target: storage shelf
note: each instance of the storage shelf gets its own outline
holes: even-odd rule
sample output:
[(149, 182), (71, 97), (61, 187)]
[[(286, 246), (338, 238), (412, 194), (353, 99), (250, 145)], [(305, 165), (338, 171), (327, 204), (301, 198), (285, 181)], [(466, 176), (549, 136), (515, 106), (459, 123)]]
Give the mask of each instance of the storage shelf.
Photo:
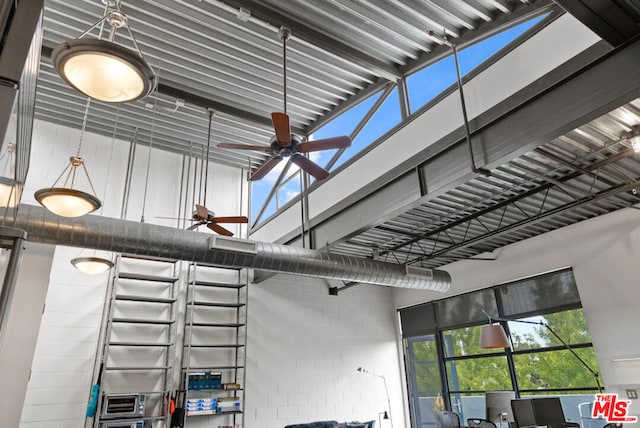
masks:
[(147, 296), (133, 295), (116, 294), (116, 300), (123, 301), (141, 302), (150, 303), (155, 303), (170, 304), (175, 302), (177, 299), (173, 298), (151, 297)]
[[(244, 344), (190, 344), (191, 348), (237, 348), (244, 347)], [(185, 348), (189, 346), (189, 344), (185, 344)]]
[(187, 411), (186, 414), (188, 416), (222, 416), (227, 415), (242, 414), (242, 411), (228, 411), (219, 413), (214, 410), (205, 410), (203, 411), (190, 411), (192, 412)]
[(239, 308), (245, 306), (245, 304), (243, 303), (222, 303), (216, 302), (200, 301), (196, 301), (192, 303), (195, 306), (219, 307), (230, 308)]
[(196, 286), (208, 287), (227, 288), (234, 289), (238, 289), (242, 288), (246, 286), (246, 284), (238, 283), (229, 283), (209, 281), (196, 281), (192, 284)]
[(187, 389), (186, 392), (189, 393), (196, 393), (200, 392), (205, 393), (211, 393), (215, 392), (230, 393), (237, 391), (243, 391), (244, 389), (245, 388), (232, 389), (212, 388), (210, 389)]
[(169, 347), (173, 345), (173, 343), (149, 343), (129, 342), (109, 342), (109, 346), (113, 346), (134, 347)]
[(144, 281), (157, 282), (174, 283), (179, 279), (176, 277), (170, 277), (151, 275), (145, 274), (141, 274), (129, 272), (121, 272), (118, 274), (118, 278), (121, 279), (137, 280)]
[(245, 326), (245, 323), (218, 323), (196, 322), (192, 322), (191, 324), (187, 324), (187, 326), (192, 325), (190, 326), (197, 327), (206, 327), (227, 328), (237, 328)]
[[(186, 307), (187, 311), (184, 329), (184, 351), (187, 356), (182, 362), (182, 374), (202, 372), (220, 372), (222, 380), (228, 383), (234, 382), (245, 384), (245, 359), (246, 335), (240, 328), (246, 328), (247, 322), (246, 309), (240, 309), (247, 306), (247, 283), (243, 281), (241, 272), (243, 268), (231, 269), (224, 267), (191, 263), (189, 271), (188, 287)], [(236, 415), (243, 415), (245, 389), (241, 388), (235, 389), (225, 389), (221, 387), (213, 389), (187, 389), (187, 394), (194, 399), (227, 397), (238, 401), (240, 406), (222, 406), (229, 411), (218, 413), (218, 409), (198, 410), (195, 406), (185, 412), (188, 417), (205, 416), (227, 416), (236, 422)], [(203, 361), (193, 356), (201, 353), (214, 357)], [(214, 383), (206, 383), (207, 386), (214, 386)], [(196, 383), (188, 383), (192, 388)], [(234, 270), (238, 272), (223, 272)]]
[(111, 366), (113, 367), (106, 367), (105, 370), (110, 371), (144, 371), (167, 370), (171, 369), (171, 366), (151, 367), (142, 367), (124, 366), (120, 367), (116, 366)]
[[(98, 419), (102, 422), (123, 422), (123, 424), (132, 420), (132, 418), (116, 417), (101, 417)], [(137, 417), (133, 418), (134, 420), (151, 421), (149, 422), (157, 421), (165, 419), (165, 416), (145, 416), (143, 417)], [(150, 393), (144, 393), (148, 395)]]
[(229, 370), (244, 369), (244, 366), (189, 366), (188, 368), (183, 366), (183, 370), (187, 370), (191, 371), (196, 370), (196, 371), (207, 370)]
[(113, 323), (121, 323), (142, 324), (165, 325), (169, 325), (175, 323), (175, 320), (157, 320), (149, 319), (127, 318), (122, 318), (114, 317), (112, 320)]
[(121, 256), (122, 258), (138, 260), (150, 261), (157, 262), (170, 263), (174, 264), (178, 262), (178, 260), (176, 259), (166, 258), (158, 256), (144, 256), (129, 254), (122, 254)]

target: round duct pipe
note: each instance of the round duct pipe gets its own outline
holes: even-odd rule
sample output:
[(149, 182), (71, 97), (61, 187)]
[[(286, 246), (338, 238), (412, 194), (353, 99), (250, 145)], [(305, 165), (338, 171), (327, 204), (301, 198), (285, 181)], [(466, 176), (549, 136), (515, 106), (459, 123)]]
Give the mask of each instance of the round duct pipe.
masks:
[(431, 290), (443, 292), (449, 289), (451, 276), (446, 271), (427, 269), (409, 269), (402, 265), (355, 257), (331, 254), (326, 252), (270, 243), (258, 242), (226, 237), (162, 226), (92, 215), (75, 218), (59, 217), (40, 207), (22, 204), (18, 209), (12, 226), (26, 231), (28, 241), (57, 245), (62, 245), (152, 257), (158, 257), (181, 260), (226, 267), (249, 268), (275, 272), (397, 287)]

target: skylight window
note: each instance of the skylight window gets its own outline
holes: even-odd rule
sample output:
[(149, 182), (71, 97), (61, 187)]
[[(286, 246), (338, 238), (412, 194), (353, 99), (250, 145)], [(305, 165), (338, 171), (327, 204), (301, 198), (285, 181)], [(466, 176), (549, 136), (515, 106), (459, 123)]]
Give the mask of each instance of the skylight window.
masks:
[[(311, 153), (311, 159), (318, 164), (333, 171), (376, 141), (402, 121), (398, 90), (396, 86), (392, 91), (381, 91), (347, 110), (314, 132), (309, 139), (314, 140), (341, 135), (347, 135), (353, 138), (352, 145), (343, 152), (332, 165), (337, 149)], [(276, 168), (262, 180), (252, 183), (252, 199), (251, 220), (254, 224), (259, 223), (275, 213), (300, 193), (300, 178), (297, 166), (292, 166), (281, 184), (276, 182), (283, 168)], [(450, 55), (406, 77), (406, 83), (409, 114), (414, 114), (456, 83), (456, 72), (453, 56)], [(543, 14), (459, 50), (458, 55), (463, 76), (474, 70), (544, 19), (549, 14)], [(357, 134), (352, 134), (368, 114), (372, 115)], [(389, 94), (378, 106), (382, 93)], [(267, 197), (277, 184), (277, 187), (267, 202)], [(315, 182), (311, 176), (310, 183)], [(377, 107), (376, 112), (371, 111)]]
[[(412, 113), (428, 103), (450, 86), (456, 82), (456, 71), (453, 56), (450, 55), (407, 77), (407, 85), (410, 108)], [(518, 37), (545, 18), (548, 14), (544, 14), (501, 32), (458, 51), (461, 73), (464, 76), (487, 60)]]

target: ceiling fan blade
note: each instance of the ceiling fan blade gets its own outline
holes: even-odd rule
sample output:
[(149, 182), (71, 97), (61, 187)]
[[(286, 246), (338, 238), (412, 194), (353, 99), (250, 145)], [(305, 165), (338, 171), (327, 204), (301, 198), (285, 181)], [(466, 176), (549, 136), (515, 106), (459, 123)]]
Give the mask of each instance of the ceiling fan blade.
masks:
[(291, 145), (291, 134), (289, 118), (287, 114), (280, 112), (272, 112), (271, 115), (276, 137), (282, 146), (287, 147)]
[(316, 151), (334, 149), (340, 149), (349, 147), (351, 144), (351, 139), (347, 136), (340, 136), (338, 137), (328, 138), (301, 143), (296, 146), (298, 151), (302, 153), (312, 152)]
[(206, 219), (208, 218), (208, 212), (207, 208), (201, 205), (196, 204), (196, 213), (199, 218)]
[(188, 227), (186, 230), (193, 230), (200, 226), (203, 223), (199, 222), (197, 223), (196, 223)]
[(217, 224), (212, 222), (212, 223), (207, 224), (207, 227), (212, 230), (221, 235), (229, 236), (233, 236), (233, 233), (227, 229)]
[(272, 150), (270, 146), (253, 145), (249, 145), (232, 143), (220, 143), (216, 145), (219, 148), (231, 149), (250, 150), (261, 151), (268, 152)]
[(218, 223), (248, 223), (248, 218), (244, 216), (226, 216), (222, 217), (214, 217), (210, 219), (210, 221)]
[(291, 161), (307, 172), (318, 180), (322, 180), (327, 178), (329, 174), (327, 171), (304, 156), (299, 154), (291, 156)]
[(254, 181), (262, 179), (265, 176), (283, 159), (278, 156), (274, 156), (269, 159), (252, 174), (249, 181)]

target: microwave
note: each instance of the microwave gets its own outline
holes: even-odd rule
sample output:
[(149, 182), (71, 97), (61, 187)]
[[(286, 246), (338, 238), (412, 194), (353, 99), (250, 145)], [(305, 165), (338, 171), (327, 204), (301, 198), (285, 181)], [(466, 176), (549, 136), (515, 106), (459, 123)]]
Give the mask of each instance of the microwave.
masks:
[(145, 428), (144, 420), (136, 419), (126, 419), (122, 420), (118, 420), (104, 421), (99, 424), (99, 428)]
[[(129, 394), (106, 394), (103, 396), (102, 415), (101, 419), (141, 418), (144, 417), (145, 411), (145, 395), (138, 393), (133, 393)], [(125, 427), (129, 428), (129, 424)]]

